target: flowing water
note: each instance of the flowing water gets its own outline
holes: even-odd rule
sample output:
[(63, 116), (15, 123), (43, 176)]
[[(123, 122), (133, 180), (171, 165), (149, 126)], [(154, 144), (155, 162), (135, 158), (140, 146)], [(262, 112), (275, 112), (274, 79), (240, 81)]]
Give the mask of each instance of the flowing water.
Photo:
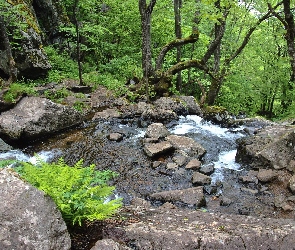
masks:
[[(152, 161), (143, 153), (141, 141), (145, 133), (145, 129), (132, 125), (123, 125), (116, 121), (102, 123), (88, 122), (75, 129), (58, 134), (49, 138), (45, 138), (23, 148), (0, 154), (0, 159), (15, 159), (34, 163), (36, 161), (35, 152), (45, 160), (50, 161), (56, 160), (61, 157), (70, 165), (83, 158), (86, 165), (94, 163), (99, 170), (110, 169), (119, 173), (119, 177), (111, 183), (117, 186), (117, 195), (123, 198), (126, 205), (135, 197), (148, 198), (151, 193), (167, 190), (182, 189), (192, 187), (191, 179), (193, 170), (186, 170), (182, 167), (176, 170), (168, 170), (164, 164), (156, 168), (152, 168)], [(244, 135), (244, 128), (228, 129), (204, 121), (201, 117), (191, 115), (181, 118), (176, 124), (169, 126), (169, 130), (172, 134), (183, 135), (192, 138), (203, 146), (207, 151), (202, 160), (202, 165), (213, 164), (216, 171), (211, 175), (212, 184), (204, 188), (206, 194), (208, 210), (237, 213), (243, 208), (253, 211), (257, 214), (258, 210), (262, 210), (260, 203), (255, 203), (257, 199), (251, 194), (241, 192), (242, 185), (237, 178), (246, 170), (235, 162), (236, 146), (236, 140)], [(123, 142), (112, 142), (107, 139), (107, 135), (113, 132), (118, 132), (124, 135)], [(215, 197), (224, 196), (229, 197), (234, 204), (227, 207), (221, 207)], [(171, 162), (172, 155), (164, 155), (155, 160), (166, 162)]]

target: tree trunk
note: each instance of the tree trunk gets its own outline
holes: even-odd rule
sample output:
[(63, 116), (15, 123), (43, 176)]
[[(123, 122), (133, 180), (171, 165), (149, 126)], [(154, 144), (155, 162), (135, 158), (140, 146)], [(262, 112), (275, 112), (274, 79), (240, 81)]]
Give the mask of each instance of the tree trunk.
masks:
[(292, 103), (292, 99), (288, 96), (288, 92), (292, 91), (293, 89), (293, 85), (295, 82), (295, 44), (294, 46), (295, 40), (295, 28), (294, 17), (292, 13), (290, 5), (291, 5), (290, 0), (284, 0), (280, 3), (283, 3), (283, 8), (284, 16), (283, 18), (280, 14), (276, 13), (270, 4), (268, 4), (270, 11), (277, 17), (279, 21), (283, 24), (286, 31), (285, 37), (287, 45), (288, 53), (290, 62), (291, 70), (290, 82), (287, 84), (283, 86), (283, 91), (282, 89), (283, 97), (281, 103), (283, 110), (285, 112)]
[(78, 3), (79, 5), (79, 0), (75, 0), (73, 10), (73, 15), (75, 27), (76, 35), (76, 44), (77, 50), (76, 48), (77, 54), (78, 69), (79, 75), (79, 79), (80, 85), (83, 85), (82, 71), (81, 54), (80, 34), (79, 26), (79, 22), (77, 18), (77, 13), (79, 12), (79, 8)]
[[(182, 35), (181, 26), (181, 15), (180, 11), (182, 4), (182, 0), (174, 0), (174, 7), (175, 25), (175, 34), (177, 39), (181, 39)], [(176, 88), (177, 90), (181, 92), (182, 90), (182, 82), (181, 71), (177, 73)], [(178, 46), (176, 48), (176, 61), (177, 63), (181, 61), (181, 48), (182, 47)]]
[(285, 24), (286, 32), (285, 36), (286, 40), (288, 49), (289, 59), (290, 57), (290, 63), (292, 71), (290, 80), (291, 82), (295, 82), (295, 43), (294, 45), (295, 39), (295, 30), (294, 17), (291, 11), (290, 4), (290, 0), (285, 0), (283, 1), (284, 9), (284, 13), (286, 25)]
[(6, 83), (7, 86), (11, 83), (16, 81), (17, 79), (17, 70), (16, 66), (12, 53), (12, 51), (8, 35), (7, 30), (7, 29), (3, 16), (0, 15), (0, 37), (2, 37), (2, 46), (6, 52), (7, 54), (7, 59), (9, 79), (8, 80)]
[(151, 77), (153, 74), (152, 58), (151, 43), (151, 17), (153, 9), (156, 3), (156, 0), (151, 0), (148, 6), (146, 0), (139, 0), (139, 9), (141, 18), (142, 38), (142, 68), (144, 77), (147, 78)]
[(206, 97), (206, 104), (210, 105), (214, 105), (216, 98), (217, 98), (221, 87), (224, 79), (223, 77), (219, 78), (212, 78), (210, 87)]

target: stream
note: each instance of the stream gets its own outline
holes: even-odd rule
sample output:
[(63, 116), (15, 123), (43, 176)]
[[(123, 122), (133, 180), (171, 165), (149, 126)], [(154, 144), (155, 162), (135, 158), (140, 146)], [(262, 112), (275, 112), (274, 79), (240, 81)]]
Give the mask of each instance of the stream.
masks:
[[(36, 162), (35, 153), (47, 161), (55, 161), (61, 157), (71, 166), (83, 157), (85, 165), (94, 163), (99, 170), (109, 169), (120, 174), (111, 184), (116, 185), (116, 196), (122, 197), (125, 204), (129, 204), (134, 197), (149, 199), (149, 195), (158, 191), (181, 189), (192, 187), (191, 179), (193, 171), (180, 167), (176, 170), (167, 169), (164, 164), (153, 169), (151, 160), (143, 153), (141, 141), (145, 134), (145, 129), (132, 124), (121, 124), (119, 119), (109, 122), (99, 123), (91, 121), (85, 122), (78, 127), (47, 138), (41, 139), (19, 149), (0, 154), (0, 160), (9, 159), (15, 159), (25, 161)], [(166, 126), (172, 134), (182, 135), (192, 138), (203, 146), (208, 151), (202, 159), (202, 166), (214, 165), (215, 171), (211, 176), (212, 184), (204, 186), (207, 204), (205, 211), (215, 211), (226, 213), (244, 214), (267, 217), (275, 217), (276, 212), (271, 204), (273, 198), (271, 194), (259, 193), (260, 187), (255, 184), (246, 184), (239, 181), (239, 177), (247, 173), (246, 168), (235, 162), (236, 144), (237, 139), (245, 136), (244, 127), (232, 129), (223, 128), (205, 121), (200, 116), (191, 115), (180, 118), (178, 122)], [(109, 141), (106, 136), (115, 131), (124, 135), (124, 139), (120, 142)], [(172, 155), (161, 155), (156, 160), (163, 162), (172, 162)], [(224, 206), (219, 205), (222, 197), (226, 197), (228, 204)]]

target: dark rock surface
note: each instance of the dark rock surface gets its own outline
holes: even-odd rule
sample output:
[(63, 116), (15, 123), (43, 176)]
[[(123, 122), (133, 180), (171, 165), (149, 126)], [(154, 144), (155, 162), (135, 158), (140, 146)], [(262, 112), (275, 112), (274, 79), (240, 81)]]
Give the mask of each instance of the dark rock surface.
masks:
[(9, 169), (0, 169), (0, 247), (3, 250), (21, 249), (64, 250), (69, 250), (71, 247), (70, 237), (67, 230), (65, 222), (63, 220), (60, 212), (51, 198), (47, 196), (42, 192), (28, 184), (18, 178), (17, 174)]
[(194, 188), (190, 188), (181, 190), (173, 190), (160, 192), (149, 195), (151, 199), (160, 201), (164, 202), (168, 202), (177, 203), (177, 202), (182, 203), (185, 205), (200, 207), (205, 206), (206, 204), (205, 196), (204, 196), (202, 187), (192, 187)]
[(176, 135), (170, 135), (166, 137), (166, 140), (172, 144), (175, 149), (182, 150), (192, 157), (201, 158), (206, 152), (206, 150), (198, 143), (192, 139), (188, 137)]
[(295, 139), (294, 126), (275, 125), (277, 126), (269, 126), (259, 131), (255, 135), (240, 139), (238, 145), (238, 149), (236, 159), (238, 162), (251, 163), (256, 165), (254, 166), (267, 167), (269, 166), (275, 169), (280, 169), (287, 168), (291, 161), (294, 160), (295, 154), (294, 145), (295, 147)]
[(72, 126), (79, 123), (83, 120), (83, 115), (72, 108), (60, 104), (56, 104), (49, 100), (44, 98), (34, 97), (24, 97), (16, 106), (16, 107), (8, 111), (1, 113), (0, 118), (0, 134), (12, 140), (15, 140), (23, 138), (27, 138), (31, 139), (53, 133)]
[(4, 142), (0, 137), (0, 152), (5, 152), (13, 149), (13, 147)]
[(171, 143), (164, 141), (163, 142), (153, 143), (145, 143), (144, 148), (143, 148), (146, 154), (150, 157), (155, 157), (157, 155), (163, 154), (169, 151), (172, 151), (173, 147)]
[(165, 126), (161, 123), (153, 123), (147, 127), (145, 137), (149, 138), (153, 138), (158, 139), (163, 138), (169, 135), (170, 133)]
[(126, 236), (129, 240), (127, 245), (135, 249), (149, 249), (153, 250), (162, 249), (184, 250), (203, 249), (216, 249), (220, 250), (224, 249), (228, 250), (237, 249), (277, 249), (281, 250), (294, 249), (295, 233), (295, 225), (293, 220), (282, 220), (259, 218), (248, 216), (213, 213), (174, 208), (162, 209), (161, 208), (146, 212), (143, 212), (138, 223), (134, 223), (124, 228), (126, 231)]
[(208, 176), (198, 172), (194, 172), (192, 179), (192, 183), (195, 185), (203, 185), (210, 184), (211, 182), (211, 178)]

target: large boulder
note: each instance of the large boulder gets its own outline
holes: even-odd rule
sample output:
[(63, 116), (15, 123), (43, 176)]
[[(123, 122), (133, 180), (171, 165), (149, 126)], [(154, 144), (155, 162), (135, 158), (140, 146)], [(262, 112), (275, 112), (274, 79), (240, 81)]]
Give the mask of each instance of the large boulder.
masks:
[(151, 124), (155, 122), (158, 122), (166, 124), (172, 121), (178, 120), (179, 118), (177, 114), (173, 111), (168, 109), (164, 109), (152, 107), (153, 108), (146, 109), (141, 115), (140, 120), (140, 124), (142, 127), (146, 127)]
[[(42, 32), (33, 7), (33, 1), (29, 0), (21, 0), (17, 1), (13, 0), (9, 2), (12, 6), (18, 4), (20, 5), (23, 13), (18, 15), (18, 19), (13, 21), (11, 26), (11, 18), (4, 18), (4, 21), (7, 27), (8, 31), (14, 34), (13, 38), (10, 39), (10, 46), (12, 50), (13, 57), (18, 74), (17, 74), (19, 78), (23, 77), (31, 79), (35, 79), (46, 76), (51, 66), (47, 57), (46, 53), (43, 48), (42, 37)], [(0, 48), (0, 77), (7, 78), (10, 74), (9, 63), (11, 59), (8, 52), (7, 48)], [(19, 22), (19, 24), (15, 24), (15, 22)]]
[(21, 31), (22, 39), (21, 45), (22, 49), (17, 51), (15, 54), (15, 58), (16, 66), (19, 72), (18, 77), (23, 77), (31, 79), (36, 79), (41, 77), (45, 77), (51, 66), (45, 52), (42, 48), (42, 42), (41, 37), (37, 30), (31, 27), (29, 29)]
[(4, 112), (0, 115), (0, 134), (12, 140), (15, 140), (25, 138), (32, 138), (52, 133), (77, 124), (81, 122), (83, 118), (83, 115), (74, 109), (71, 108), (64, 105), (54, 103), (46, 98), (32, 97), (25, 97), (11, 110)]
[(178, 98), (183, 102), (187, 110), (190, 115), (197, 115), (202, 116), (203, 114), (202, 110), (200, 106), (196, 101), (196, 99), (192, 96), (179, 96)]
[(258, 218), (240, 215), (228, 214), (211, 213), (193, 210), (172, 208), (164, 209), (159, 208), (151, 210), (143, 214), (140, 221), (129, 225), (125, 227), (126, 236), (129, 240), (128, 245), (135, 249), (148, 249), (152, 250), (163, 249), (191, 250), (196, 249), (217, 249), (221, 250), (242, 249), (246, 249), (250, 250), (255, 249), (293, 249), (295, 240), (295, 229), (293, 220)]
[(163, 142), (151, 143), (145, 143), (143, 149), (148, 156), (151, 157), (155, 157), (155, 156), (163, 154), (173, 150), (173, 146), (168, 142), (164, 141)]
[(183, 101), (182, 100), (178, 98), (162, 97), (161, 97), (154, 102), (154, 105), (157, 110), (159, 109), (166, 110), (170, 110), (174, 112), (178, 115), (183, 115), (188, 114), (188, 112)]
[(149, 138), (153, 138), (158, 139), (163, 138), (169, 135), (170, 133), (165, 126), (161, 123), (154, 123), (150, 125), (147, 128), (146, 132), (145, 137)]
[(265, 167), (271, 167), (277, 169), (289, 168), (295, 158), (295, 126), (289, 126), (278, 125), (274, 126), (269, 126), (261, 130), (255, 135), (240, 139), (238, 142), (238, 148), (236, 157), (236, 161), (241, 162), (248, 163), (252, 163), (256, 166)]
[(192, 187), (194, 188), (190, 188), (181, 190), (172, 190), (155, 193), (149, 196), (153, 199), (165, 202), (171, 202), (176, 203), (178, 202), (184, 205), (194, 206), (199, 207), (205, 206), (206, 202), (205, 197), (203, 193), (203, 187)]
[(51, 198), (47, 196), (41, 191), (26, 183), (19, 178), (17, 174), (10, 169), (5, 168), (0, 170), (0, 249), (22, 249), (63, 250), (67, 250), (71, 248), (71, 240), (65, 223), (63, 220), (60, 212)]
[(206, 149), (201, 145), (192, 139), (188, 137), (184, 136), (172, 135), (170, 135), (166, 137), (166, 140), (172, 144), (175, 149), (185, 151), (189, 156), (198, 158), (199, 159), (206, 153)]
[(4, 142), (0, 137), (0, 152), (5, 152), (13, 149), (13, 147)]

